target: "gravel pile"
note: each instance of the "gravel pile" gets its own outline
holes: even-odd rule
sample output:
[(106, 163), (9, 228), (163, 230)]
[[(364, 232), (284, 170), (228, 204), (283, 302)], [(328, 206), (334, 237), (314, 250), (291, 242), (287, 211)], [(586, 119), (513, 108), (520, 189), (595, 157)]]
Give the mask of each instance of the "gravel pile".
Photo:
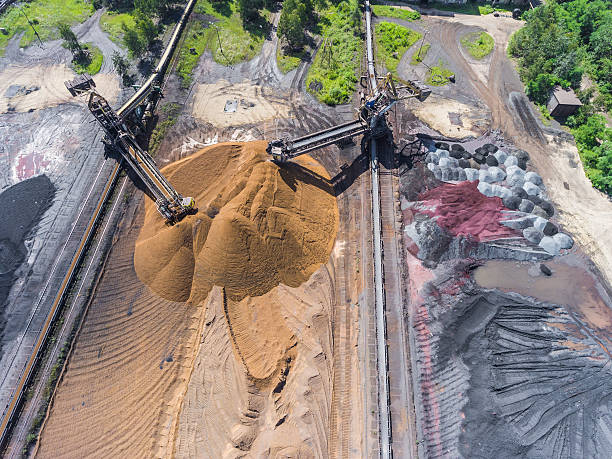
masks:
[(446, 182), (478, 181), (478, 191), (488, 197), (498, 197), (502, 199), (503, 204), (516, 215), (502, 223), (512, 228), (523, 232), (524, 238), (534, 244), (538, 245), (552, 255), (558, 254), (560, 250), (572, 248), (573, 242), (572, 237), (559, 232), (555, 224), (548, 220), (554, 215), (554, 208), (548, 199), (541, 176), (535, 172), (526, 170), (530, 155), (522, 150), (505, 151), (492, 144), (486, 144), (472, 152), (466, 151), (462, 145), (437, 142), (435, 150), (428, 153), (425, 159), (427, 167), (437, 179)]

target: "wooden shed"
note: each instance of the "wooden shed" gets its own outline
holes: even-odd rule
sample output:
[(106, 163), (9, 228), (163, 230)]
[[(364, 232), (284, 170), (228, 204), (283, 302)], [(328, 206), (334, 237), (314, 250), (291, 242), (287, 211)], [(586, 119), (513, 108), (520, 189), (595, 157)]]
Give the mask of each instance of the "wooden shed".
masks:
[(564, 89), (557, 85), (551, 92), (551, 95), (547, 107), (553, 117), (566, 117), (572, 115), (582, 104), (575, 94), (572, 89)]

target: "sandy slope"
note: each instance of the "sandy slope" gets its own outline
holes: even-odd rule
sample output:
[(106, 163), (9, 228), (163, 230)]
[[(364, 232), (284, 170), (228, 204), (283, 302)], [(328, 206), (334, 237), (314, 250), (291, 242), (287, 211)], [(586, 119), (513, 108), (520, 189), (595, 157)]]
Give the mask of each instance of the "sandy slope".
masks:
[(299, 169), (295, 164), (284, 168), (262, 160), (260, 143), (215, 145), (164, 170), (182, 193), (190, 190), (197, 198), (202, 211), (169, 228), (149, 202), (127, 218), (68, 364), (40, 438), (38, 457), (99, 457), (186, 456), (215, 457), (243, 455), (247, 449), (254, 456), (326, 456), (331, 384), (331, 328), (329, 313), (334, 298), (333, 280), (323, 264), (329, 260), (338, 227), (338, 213), (334, 196), (326, 187), (327, 173), (316, 161), (304, 156)]
[[(177, 457), (309, 457), (327, 457), (327, 437), (331, 389), (331, 329), (329, 319), (334, 287), (327, 270), (324, 266), (305, 284), (297, 288), (279, 286), (250, 304), (253, 317), (263, 315), (257, 327), (273, 317), (277, 323), (269, 325), (289, 331), (295, 346), (282, 354), (284, 366), (273, 373), (284, 375), (268, 383), (255, 376), (266, 376), (268, 372), (261, 372), (257, 361), (267, 362), (273, 347), (253, 329), (245, 336), (223, 309), (223, 296), (220, 289), (213, 290), (206, 315), (206, 325), (179, 420), (175, 453)], [(237, 351), (250, 354), (245, 357), (246, 366), (236, 356)], [(225, 323), (228, 318), (236, 335), (234, 340)], [(268, 315), (270, 307), (277, 309), (276, 314)]]

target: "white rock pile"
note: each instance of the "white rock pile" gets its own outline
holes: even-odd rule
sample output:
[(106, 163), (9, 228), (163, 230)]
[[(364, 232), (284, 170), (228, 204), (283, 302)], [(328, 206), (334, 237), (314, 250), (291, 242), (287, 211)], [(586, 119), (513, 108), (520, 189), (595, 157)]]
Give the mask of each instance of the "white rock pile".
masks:
[(571, 248), (574, 242), (569, 235), (559, 232), (555, 224), (549, 220), (554, 214), (554, 208), (548, 199), (541, 176), (534, 171), (526, 171), (529, 154), (521, 150), (505, 151), (492, 144), (486, 144), (476, 149), (474, 153), (467, 152), (462, 145), (437, 142), (436, 149), (425, 155), (426, 166), (437, 179), (445, 182), (478, 181), (478, 189), (484, 196), (501, 198), (504, 206), (511, 210), (503, 224), (522, 232), (524, 238), (531, 243), (537, 245), (553, 256), (561, 250)]

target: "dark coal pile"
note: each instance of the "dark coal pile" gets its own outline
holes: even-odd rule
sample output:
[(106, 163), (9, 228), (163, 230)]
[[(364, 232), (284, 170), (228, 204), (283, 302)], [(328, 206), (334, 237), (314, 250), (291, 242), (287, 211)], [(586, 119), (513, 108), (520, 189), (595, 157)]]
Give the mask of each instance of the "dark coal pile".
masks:
[[(424, 437), (428, 457), (538, 457), (612, 457), (612, 408), (609, 404), (612, 396), (612, 368), (609, 357), (598, 343), (579, 331), (563, 307), (534, 301), (519, 295), (476, 289), (460, 295), (461, 300), (448, 310), (437, 301), (421, 309), (415, 328), (419, 331), (419, 361), (431, 363), (422, 365), (421, 371), (423, 408), (425, 413)], [(444, 293), (442, 286), (432, 286), (434, 290)]]
[(47, 176), (41, 175), (23, 181), (7, 189), (0, 194), (0, 302), (1, 310), (4, 311), (5, 302), (15, 278), (15, 272), (23, 262), (27, 254), (25, 242), (31, 231), (39, 222), (45, 211), (51, 206), (55, 193), (55, 188)]

